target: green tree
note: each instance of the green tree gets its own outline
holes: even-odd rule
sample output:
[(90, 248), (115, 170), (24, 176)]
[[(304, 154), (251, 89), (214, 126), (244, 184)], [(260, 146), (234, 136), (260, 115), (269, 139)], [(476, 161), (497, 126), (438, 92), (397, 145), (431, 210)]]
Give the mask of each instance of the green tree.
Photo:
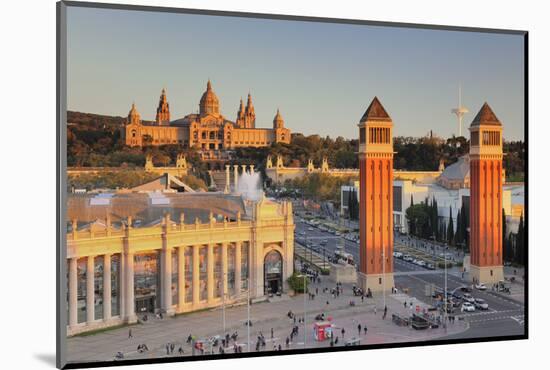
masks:
[(288, 283), (291, 288), (292, 289), (297, 293), (302, 293), (307, 292), (309, 283), (309, 279), (305, 278), (304, 279), (304, 275), (297, 274), (295, 271), (287, 280)]
[(454, 229), (452, 213), (452, 206), (450, 206), (449, 211), (449, 220), (447, 228), (447, 243), (450, 245), (454, 245)]
[(426, 228), (426, 226), (429, 222), (430, 217), (424, 202), (410, 207), (406, 210), (406, 217), (409, 224), (409, 232), (413, 235), (417, 236), (421, 236)]
[(524, 265), (525, 261), (525, 247), (526, 249), (525, 240), (525, 236), (524, 223), (523, 212), (520, 217), (520, 219), (517, 233), (516, 238), (516, 242), (517, 258), (516, 262), (522, 265)]

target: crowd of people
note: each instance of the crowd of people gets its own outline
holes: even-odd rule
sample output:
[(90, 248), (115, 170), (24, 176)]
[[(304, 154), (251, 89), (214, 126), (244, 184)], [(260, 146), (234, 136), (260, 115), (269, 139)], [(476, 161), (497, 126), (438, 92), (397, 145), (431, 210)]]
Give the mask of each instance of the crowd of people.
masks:
[[(333, 320), (329, 313), (332, 308), (331, 302), (342, 302), (342, 296), (352, 298), (348, 301), (350, 306), (356, 306), (355, 297), (360, 297), (361, 303), (366, 299), (372, 298), (374, 293), (369, 289), (364, 290), (354, 285), (348, 287), (339, 282), (332, 284), (321, 284), (321, 279), (318, 272), (310, 269), (304, 264), (301, 269), (308, 274), (310, 281), (307, 293), (309, 300), (315, 300), (318, 296), (322, 296), (323, 302), (326, 298), (326, 309), (321, 312), (308, 312), (308, 322), (303, 315), (297, 315), (291, 310), (287, 310), (286, 317), (289, 321), (289, 331), (287, 336), (283, 334), (281, 338), (275, 338), (275, 328), (271, 328), (268, 335), (269, 339), (260, 331), (255, 331), (255, 339), (248, 344), (246, 342), (239, 343), (239, 336), (236, 330), (233, 334), (226, 333), (222, 336), (216, 336), (205, 339), (199, 339), (191, 333), (180, 345), (177, 341), (164, 344), (163, 351), (167, 356), (182, 355), (186, 354), (184, 350), (185, 346), (191, 347), (191, 355), (199, 355), (219, 353), (223, 354), (232, 349), (232, 353), (241, 353), (248, 350), (250, 344), (250, 350), (263, 351), (267, 350), (280, 351), (284, 348), (288, 349), (293, 347), (293, 343), (304, 343), (304, 324), (313, 327), (313, 321), (333, 323), (332, 328), (329, 332), (327, 344), (331, 346), (345, 345), (346, 341), (358, 339), (356, 338), (346, 339), (346, 328)], [(367, 335), (367, 323), (354, 321), (356, 326), (358, 336)], [(145, 343), (141, 343), (136, 350), (139, 354), (150, 351)], [(388, 307), (384, 306), (381, 318), (385, 320), (388, 313)], [(404, 302), (405, 309), (410, 306), (412, 311), (413, 302)], [(125, 354), (119, 351), (114, 358), (124, 358)], [(286, 330), (285, 325), (276, 329), (280, 333)], [(131, 328), (129, 328), (128, 338), (134, 338)], [(247, 320), (243, 325), (252, 327), (252, 322)], [(372, 312), (377, 316), (377, 310), (375, 305)], [(313, 332), (306, 334), (313, 339)], [(392, 294), (398, 289), (392, 288)], [(157, 318), (162, 320), (160, 313)], [(143, 321), (147, 320), (145, 315)], [(319, 305), (314, 305), (319, 309)]]

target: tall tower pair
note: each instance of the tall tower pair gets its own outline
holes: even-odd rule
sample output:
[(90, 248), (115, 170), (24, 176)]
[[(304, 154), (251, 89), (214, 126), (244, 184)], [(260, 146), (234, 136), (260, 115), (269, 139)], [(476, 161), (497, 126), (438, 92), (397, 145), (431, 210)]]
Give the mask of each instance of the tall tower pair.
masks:
[[(359, 122), (360, 221), (360, 267), (358, 277), (358, 283), (364, 290), (379, 291), (389, 290), (394, 286), (393, 267), (393, 122), (376, 96)], [(502, 254), (502, 197), (503, 179), (502, 156), (502, 124), (486, 102), (474, 119), (469, 129), (471, 134), (470, 151), (470, 236), (471, 263), (470, 270), (471, 279), (476, 282), (493, 283), (503, 279)]]

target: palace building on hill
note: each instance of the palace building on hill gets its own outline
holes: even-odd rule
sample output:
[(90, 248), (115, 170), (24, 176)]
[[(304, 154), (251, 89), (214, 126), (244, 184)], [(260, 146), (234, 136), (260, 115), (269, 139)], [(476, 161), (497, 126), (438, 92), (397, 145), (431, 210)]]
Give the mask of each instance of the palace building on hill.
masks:
[(208, 81), (206, 90), (201, 97), (199, 107), (199, 113), (189, 114), (180, 119), (171, 120), (169, 105), (165, 89), (162, 90), (154, 122), (149, 124), (143, 123), (134, 103), (128, 115), (127, 121), (122, 129), (122, 138), (127, 146), (134, 146), (178, 144), (184, 147), (194, 147), (203, 151), (218, 151), (229, 150), (241, 147), (264, 147), (276, 143), (290, 143), (291, 131), (285, 127), (283, 117), (277, 109), (272, 128), (256, 128), (256, 116), (250, 93), (245, 107), (241, 98), (241, 100), (235, 121), (231, 121), (221, 114), (219, 100), (212, 88), (211, 82)]

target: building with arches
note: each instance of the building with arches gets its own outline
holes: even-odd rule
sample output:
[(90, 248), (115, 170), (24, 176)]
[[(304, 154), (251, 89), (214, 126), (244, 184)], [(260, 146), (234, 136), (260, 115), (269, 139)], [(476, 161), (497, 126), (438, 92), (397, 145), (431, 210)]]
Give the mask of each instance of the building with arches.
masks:
[(262, 147), (269, 146), (274, 143), (290, 143), (291, 133), (285, 126), (284, 120), (278, 108), (274, 117), (272, 128), (257, 128), (255, 110), (250, 92), (245, 106), (241, 98), (235, 121), (230, 120), (221, 114), (220, 103), (209, 79), (206, 90), (200, 100), (198, 112), (187, 115), (179, 119), (171, 120), (170, 109), (165, 88), (162, 90), (157, 109), (155, 121), (148, 123), (143, 122), (135, 104), (132, 105), (125, 124), (121, 129), (121, 135), (126, 145), (140, 147), (148, 145), (158, 146), (171, 144), (180, 145), (186, 148), (193, 147), (205, 151), (221, 151), (235, 149), (241, 147)]
[(291, 202), (279, 203), (265, 198), (252, 202), (236, 195), (212, 193), (144, 192), (146, 193), (76, 194), (69, 195), (67, 207), (67, 336), (92, 330), (134, 322), (147, 313), (163, 313), (167, 316), (247, 301), (248, 291), (252, 299), (287, 290), (286, 280), (293, 273), (294, 227)]

